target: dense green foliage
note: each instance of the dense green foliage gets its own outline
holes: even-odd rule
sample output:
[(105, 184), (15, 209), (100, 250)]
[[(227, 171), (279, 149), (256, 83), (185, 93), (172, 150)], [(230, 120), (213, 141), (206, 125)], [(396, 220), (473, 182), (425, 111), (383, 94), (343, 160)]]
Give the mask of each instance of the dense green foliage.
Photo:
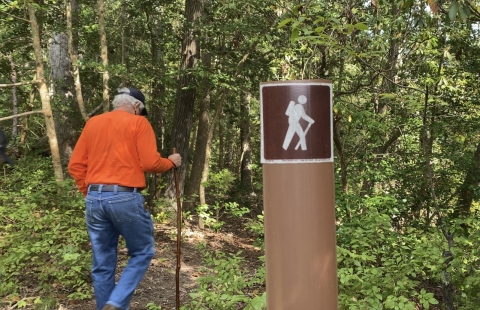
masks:
[[(200, 270), (204, 275), (198, 279), (199, 287), (195, 292), (190, 294), (192, 298), (192, 302), (187, 306), (181, 308), (184, 309), (213, 309), (217, 310), (224, 309), (238, 309), (241, 304), (241, 309), (258, 310), (264, 309), (265, 302), (264, 297), (259, 294), (258, 287), (265, 283), (265, 271), (264, 267), (258, 270), (256, 274), (252, 276), (245, 270), (242, 267), (243, 260), (241, 256), (241, 252), (234, 254), (227, 254), (217, 251), (213, 253), (205, 252), (205, 267)], [(260, 296), (252, 297), (245, 291), (249, 289)]]
[(11, 295), (12, 297), (20, 293), (21, 287), (34, 285), (33, 289), (39, 289), (43, 296), (47, 296), (66, 292), (69, 297), (76, 300), (91, 297), (90, 277), (89, 273), (91, 261), (91, 256), (84, 221), (84, 208), (81, 197), (71, 181), (59, 185), (53, 178), (51, 165), (47, 160), (29, 157), (18, 161), (18, 167), (8, 175), (8, 182), (5, 178), (0, 181), (0, 251), (0, 280), (2, 284), (0, 291), (1, 296)]

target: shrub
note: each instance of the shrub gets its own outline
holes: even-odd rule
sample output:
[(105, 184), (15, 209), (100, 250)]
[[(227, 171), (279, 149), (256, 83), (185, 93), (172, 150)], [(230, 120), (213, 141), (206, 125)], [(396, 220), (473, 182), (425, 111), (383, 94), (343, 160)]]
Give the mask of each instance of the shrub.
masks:
[(200, 218), (204, 221), (205, 225), (217, 231), (225, 224), (221, 220), (222, 216), (226, 214), (240, 217), (251, 211), (248, 208), (239, 206), (237, 202), (228, 202), (228, 193), (232, 188), (235, 178), (229, 170), (225, 169), (217, 173), (213, 173), (209, 175), (209, 181), (202, 183), (208, 191), (211, 197), (214, 201), (213, 205), (202, 204), (197, 207), (197, 212)]
[(12, 173), (0, 182), (0, 282), (4, 285), (0, 286), (0, 296), (13, 295), (17, 294), (19, 286), (33, 287), (49, 295), (54, 291), (68, 291), (68, 298), (75, 299), (89, 298), (91, 294), (91, 289), (88, 283), (91, 258), (87, 234), (84, 222), (84, 208), (82, 196), (76, 189), (71, 180), (60, 183), (56, 182), (52, 174), (52, 168), (49, 159), (28, 158), (19, 161)]
[[(205, 266), (200, 270), (204, 275), (196, 280), (200, 284), (195, 292), (190, 295), (192, 299), (190, 304), (181, 308), (182, 310), (193, 309), (209, 309), (218, 310), (241, 309), (258, 310), (265, 309), (266, 301), (265, 294), (257, 297), (254, 287), (265, 284), (265, 269), (264, 264), (253, 276), (249, 276), (249, 272), (242, 268), (243, 258), (240, 256), (241, 252), (234, 254), (226, 254), (220, 251), (212, 252), (207, 252), (204, 248), (205, 258)], [(247, 290), (254, 290), (251, 297), (247, 292)]]

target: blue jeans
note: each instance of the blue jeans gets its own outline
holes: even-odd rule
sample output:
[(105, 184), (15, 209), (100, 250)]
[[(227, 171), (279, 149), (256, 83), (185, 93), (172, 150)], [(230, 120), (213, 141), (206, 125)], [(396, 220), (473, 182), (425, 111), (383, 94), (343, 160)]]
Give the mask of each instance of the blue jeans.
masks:
[[(86, 207), (86, 224), (92, 247), (92, 255), (93, 261), (92, 274), (95, 297), (98, 310), (102, 309), (107, 303), (122, 309), (129, 309), (129, 304), (135, 289), (143, 277), (154, 255), (153, 223), (149, 212), (144, 210), (144, 198), (139, 192), (102, 192), (100, 187), (99, 190), (89, 191), (85, 199)], [(117, 284), (115, 284), (115, 275), (117, 260), (117, 251), (119, 234), (125, 239), (130, 258)]]

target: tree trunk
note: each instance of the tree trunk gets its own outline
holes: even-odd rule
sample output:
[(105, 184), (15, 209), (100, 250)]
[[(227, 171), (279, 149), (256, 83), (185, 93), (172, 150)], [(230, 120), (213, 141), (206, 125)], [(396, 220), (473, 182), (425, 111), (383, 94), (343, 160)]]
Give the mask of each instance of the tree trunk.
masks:
[[(13, 111), (13, 115), (17, 115), (18, 114), (18, 110), (17, 91), (15, 84), (12, 88), (12, 99)], [(11, 80), (14, 85), (17, 81), (17, 75), (15, 67), (15, 63), (13, 59), (13, 54), (8, 54), (8, 58), (10, 62), (12, 72), (11, 73)], [(18, 118), (14, 118), (13, 120), (12, 129), (12, 140), (15, 141), (18, 134)]]
[[(198, 127), (196, 141), (192, 163), (192, 167), (189, 178), (185, 186), (185, 195), (186, 199), (183, 206), (188, 211), (192, 211), (197, 200), (194, 196), (199, 194), (200, 186), (205, 164), (206, 152), (208, 142), (210, 126), (209, 114), (210, 112), (210, 89), (211, 87), (209, 77), (205, 76), (202, 82), (204, 93), (205, 94), (200, 106), (198, 118)], [(206, 52), (202, 57), (203, 63), (207, 70), (211, 65), (211, 56)]]
[(243, 189), (249, 192), (249, 193), (253, 191), (252, 174), (251, 163), (252, 159), (251, 159), (250, 134), (250, 107), (251, 93), (243, 90), (242, 94), (240, 110), (241, 109), (240, 131), (241, 143), (241, 161), (240, 165), (241, 169), (241, 182)]
[(77, 29), (76, 27), (78, 18), (78, 5), (77, 1), (73, 0), (68, 0), (66, 8), (67, 24), (68, 46), (68, 51), (72, 66), (73, 70), (73, 74), (75, 93), (79, 109), (82, 116), (85, 122), (90, 118), (87, 115), (85, 105), (83, 99), (82, 89), (79, 70), (77, 60), (78, 60), (77, 51), (78, 47), (76, 41), (77, 33)]
[(224, 166), (224, 156), (225, 158), (224, 149), (225, 151), (224, 143), (225, 145), (224, 138), (224, 131), (223, 124), (222, 120), (219, 120), (217, 124), (217, 129), (219, 142), (218, 151), (218, 162), (217, 166), (219, 171), (223, 170)]
[[(164, 141), (165, 133), (165, 89), (164, 80), (165, 68), (163, 50), (162, 50), (164, 39), (162, 35), (162, 16), (156, 15), (152, 16), (152, 12), (155, 12), (154, 7), (144, 6), (147, 27), (149, 31), (150, 41), (150, 46), (152, 75), (156, 77), (151, 83), (152, 94), (151, 99), (151, 104), (149, 104), (149, 119), (155, 132), (158, 150), (164, 150), (165, 145)], [(148, 195), (146, 199), (148, 205), (153, 205), (154, 199), (161, 198), (160, 178), (161, 174), (147, 174), (147, 187)], [(123, 58), (128, 53), (128, 49), (122, 45), (122, 63), (127, 64)]]
[[(25, 142), (26, 136), (28, 129), (28, 116), (24, 116), (21, 120), (22, 124), (21, 126), (20, 139), (20, 144), (24, 144)], [(35, 87), (31, 87), (29, 94), (29, 103), (27, 106), (27, 111), (31, 111), (32, 110), (34, 106), (35, 94)], [(36, 78), (36, 77), (32, 78), (35, 82)]]
[[(180, 75), (177, 90), (177, 100), (175, 108), (172, 133), (171, 138), (171, 147), (176, 147), (178, 152), (182, 157), (182, 164), (179, 168), (179, 189), (182, 194), (189, 164), (189, 144), (192, 125), (195, 99), (196, 85), (196, 79), (193, 73), (189, 69), (196, 67), (200, 49), (200, 42), (197, 36), (199, 22), (204, 10), (204, 0), (186, 0), (185, 5), (186, 28), (182, 44), (182, 50), (180, 68)], [(166, 191), (165, 196), (172, 199), (175, 195), (174, 185), (172, 181), (172, 175), (170, 174), (168, 187)]]
[(237, 171), (235, 168), (236, 161), (234, 159), (234, 153), (235, 139), (236, 139), (233, 128), (235, 128), (235, 123), (231, 115), (227, 115), (223, 121), (225, 122), (224, 127), (225, 133), (225, 140), (223, 153), (224, 155), (224, 169), (227, 169), (231, 171)]
[(153, 68), (154, 76), (158, 77), (152, 80), (151, 88), (152, 90), (152, 103), (149, 109), (150, 121), (155, 131), (157, 140), (157, 145), (160, 150), (163, 150), (165, 146), (165, 100), (166, 88), (164, 82), (165, 68), (165, 64), (163, 46), (164, 38), (161, 29), (162, 25), (161, 21), (163, 17), (159, 16), (152, 17), (150, 12), (154, 11), (153, 8), (145, 7), (145, 11), (147, 24), (150, 34), (151, 60), (151, 67)]
[(38, 81), (39, 92), (42, 104), (42, 108), (44, 112), (45, 121), (47, 134), (52, 155), (52, 161), (56, 180), (59, 182), (63, 181), (63, 174), (58, 145), (55, 129), (55, 125), (50, 104), (50, 100), (47, 86), (44, 75), (44, 70), (39, 30), (35, 14), (35, 10), (32, 4), (28, 4), (28, 12), (32, 30), (33, 45), (36, 59), (36, 79)]
[(54, 33), (49, 45), (49, 50), (51, 74), (51, 87), (50, 91), (53, 96), (53, 110), (55, 118), (55, 125), (62, 165), (65, 169), (67, 167), (74, 147), (79, 136), (79, 128), (83, 127), (83, 119), (78, 112), (78, 105), (74, 99), (75, 88), (74, 83), (74, 79), (72, 75), (72, 66), (71, 59), (68, 52), (69, 38), (66, 34), (60, 33)]
[[(225, 102), (225, 97), (226, 91), (223, 91), (222, 97), (218, 100), (215, 109), (215, 113), (210, 125), (208, 133), (208, 137), (206, 143), (205, 153), (205, 157), (202, 175), (200, 182), (199, 191), (199, 201), (200, 205), (206, 204), (205, 189), (203, 185), (208, 179), (209, 171), (209, 166), (211, 155), (211, 147), (214, 133), (216, 125), (218, 121)], [(199, 227), (204, 229), (204, 224), (202, 219), (199, 219)]]
[(346, 163), (345, 153), (342, 144), (340, 137), (340, 119), (334, 119), (333, 130), (333, 139), (337, 152), (340, 162), (342, 190), (345, 193), (349, 192), (348, 191), (348, 186), (347, 169), (348, 167)]
[[(121, 9), (121, 18), (122, 22), (121, 27), (121, 61), (122, 67), (126, 69), (122, 74), (122, 86), (125, 87), (129, 86), (131, 82), (129, 73), (127, 59), (128, 61), (128, 49), (127, 45), (128, 29), (127, 25), (128, 23), (128, 16), (125, 11), (125, 9), (128, 5), (125, 0), (122, 0)], [(147, 24), (148, 26), (148, 19)]]
[(480, 181), (480, 144), (478, 144), (476, 150), (474, 154), (473, 160), (468, 169), (464, 180), (460, 188), (458, 201), (459, 205), (454, 214), (455, 217), (464, 216), (469, 216), (470, 214), (471, 206), (475, 197), (475, 193)]
[(98, 16), (98, 20), (99, 32), (101, 48), (101, 56), (103, 68), (103, 111), (108, 113), (109, 109), (109, 88), (108, 84), (109, 80), (108, 63), (108, 51), (106, 35), (105, 29), (104, 6), (104, 0), (97, 0), (98, 12), (97, 11)]

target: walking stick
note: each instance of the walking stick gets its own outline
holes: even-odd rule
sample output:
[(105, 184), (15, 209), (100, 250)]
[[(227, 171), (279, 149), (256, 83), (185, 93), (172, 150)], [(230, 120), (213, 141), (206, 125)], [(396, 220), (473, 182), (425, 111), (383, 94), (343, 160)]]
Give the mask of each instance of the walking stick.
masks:
[[(305, 137), (308, 131), (313, 123), (309, 123), (307, 127), (304, 132), (304, 137)], [(301, 144), (301, 139), (297, 144), (295, 148), (295, 150), (297, 150)]]
[[(181, 235), (182, 213), (182, 206), (181, 206), (178, 176), (178, 172), (177, 167), (174, 167), (174, 177), (176, 193), (177, 205), (177, 246), (176, 257), (177, 261), (176, 268), (176, 310), (180, 310), (180, 284), (179, 277), (180, 279), (181, 257)], [(175, 148), (172, 149), (172, 154), (177, 153)]]

